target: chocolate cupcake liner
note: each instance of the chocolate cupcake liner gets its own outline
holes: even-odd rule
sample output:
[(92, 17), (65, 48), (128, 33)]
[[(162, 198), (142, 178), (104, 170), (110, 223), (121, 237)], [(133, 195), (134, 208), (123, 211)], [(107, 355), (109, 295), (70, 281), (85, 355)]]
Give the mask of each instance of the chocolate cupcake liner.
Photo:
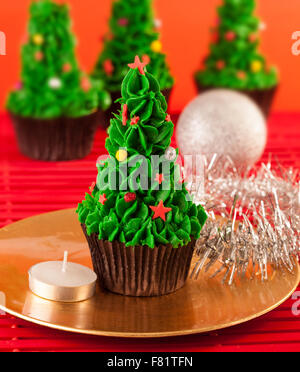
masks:
[[(110, 121), (113, 117), (113, 113), (117, 113), (120, 109), (120, 103), (116, 103), (115, 101), (121, 97), (121, 93), (119, 92), (111, 92), (111, 97), (112, 103), (109, 109), (105, 111), (101, 117), (99, 116), (98, 121), (99, 119), (99, 124), (102, 128), (107, 129), (110, 124)], [(173, 88), (169, 88), (171, 89), (166, 89), (162, 90), (162, 93), (165, 97), (168, 104)]]
[[(268, 118), (275, 95), (278, 88), (277, 84), (276, 86), (273, 87), (268, 89), (260, 90), (235, 90), (238, 92), (242, 93), (246, 95), (254, 101), (260, 108), (266, 118)], [(212, 89), (223, 88), (223, 87), (204, 86), (199, 83), (197, 80), (196, 82), (199, 93), (203, 93), (204, 92)]]
[(89, 245), (94, 269), (102, 286), (112, 292), (123, 295), (139, 297), (148, 297), (165, 295), (176, 291), (184, 286), (188, 276), (195, 246), (195, 240), (192, 240), (188, 245), (177, 248), (173, 248), (171, 244), (158, 246), (152, 249), (147, 246), (126, 247), (125, 244), (116, 241), (112, 242), (99, 240), (97, 234), (87, 235), (85, 225), (81, 225)]
[(91, 151), (98, 124), (98, 118), (99, 112), (87, 116), (76, 118), (69, 118), (63, 117), (52, 119), (40, 119), (23, 117), (10, 113), (14, 126), (20, 151), (25, 155), (33, 159), (47, 161), (62, 161), (85, 158)]

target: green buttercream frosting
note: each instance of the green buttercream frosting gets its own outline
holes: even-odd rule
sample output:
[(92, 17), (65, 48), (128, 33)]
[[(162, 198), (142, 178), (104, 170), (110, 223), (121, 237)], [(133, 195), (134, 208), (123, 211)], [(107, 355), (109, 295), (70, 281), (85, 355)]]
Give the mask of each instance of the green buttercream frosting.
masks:
[(217, 26), (211, 30), (214, 37), (210, 47), (210, 53), (204, 61), (204, 67), (196, 73), (195, 78), (201, 85), (209, 87), (221, 87), (242, 90), (262, 90), (271, 88), (277, 85), (278, 81), (278, 74), (275, 67), (269, 68), (266, 63), (265, 57), (258, 52), (259, 40), (259, 30), (260, 20), (254, 15), (255, 5), (255, 0), (224, 0), (222, 5), (218, 10), (219, 17)]
[(43, 119), (54, 118), (62, 116), (71, 117), (78, 117), (89, 115), (99, 107), (106, 110), (111, 102), (110, 96), (104, 89), (104, 83), (100, 81), (91, 79), (80, 70), (75, 55), (75, 40), (71, 30), (70, 23), (69, 10), (67, 6), (58, 4), (50, 0), (41, 0), (32, 3), (30, 10), (30, 20), (28, 30), (28, 42), (22, 47), (22, 72), (21, 81), (16, 89), (10, 93), (7, 103), (7, 107), (11, 112), (24, 117), (30, 117)]
[[(93, 74), (94, 77), (105, 81), (105, 85), (108, 90), (112, 92), (119, 92), (122, 81), (128, 72), (128, 65), (137, 54), (141, 59), (145, 57), (150, 61), (147, 70), (158, 79), (162, 90), (171, 88), (174, 84), (174, 80), (170, 73), (165, 54), (155, 47), (155, 43), (159, 42), (159, 35), (155, 28), (152, 7), (152, 0), (119, 0), (113, 2), (110, 23), (110, 30), (104, 41), (104, 47), (95, 67)], [(108, 63), (109, 69), (106, 68)]]
[[(85, 198), (78, 208), (79, 221), (86, 226), (88, 235), (95, 233), (103, 240), (124, 242), (127, 246), (146, 245), (152, 248), (161, 244), (171, 244), (175, 248), (190, 242), (192, 237), (197, 239), (206, 220), (207, 216), (202, 206), (196, 206), (191, 200), (184, 184), (180, 184), (180, 169), (176, 161), (177, 155), (170, 157), (166, 155), (166, 151), (169, 147), (174, 126), (167, 115), (167, 105), (164, 97), (161, 93), (159, 84), (156, 78), (148, 72), (143, 74), (136, 68), (130, 70), (124, 79), (121, 90), (122, 96), (120, 101), (121, 111), (115, 115), (108, 130), (109, 136), (106, 141), (106, 148), (109, 153), (109, 157), (98, 165), (97, 185), (91, 194), (87, 193)], [(165, 209), (163, 214), (155, 219), (155, 210), (161, 203)], [(119, 153), (120, 149), (126, 151), (127, 157), (120, 158)], [(138, 173), (142, 165), (146, 166), (147, 172)], [(160, 158), (161, 163), (153, 161), (153, 154)], [(158, 174), (163, 175), (163, 181), (159, 182)]]

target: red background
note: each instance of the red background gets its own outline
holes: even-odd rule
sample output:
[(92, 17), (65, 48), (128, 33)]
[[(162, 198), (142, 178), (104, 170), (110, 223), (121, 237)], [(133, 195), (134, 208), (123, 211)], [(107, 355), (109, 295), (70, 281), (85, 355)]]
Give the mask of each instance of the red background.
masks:
[[(173, 73), (176, 78), (176, 87), (171, 104), (171, 111), (180, 111), (196, 93), (193, 83), (192, 74), (200, 65), (200, 61), (207, 52), (209, 40), (209, 28), (214, 25), (216, 18), (216, 6), (222, 2), (219, 0), (154, 0), (156, 15), (163, 21), (162, 34), (162, 41)], [(300, 0), (259, 0), (256, 14), (267, 24), (267, 28), (262, 34), (262, 42), (261, 49), (271, 63), (275, 63), (280, 69), (281, 80), (280, 89), (275, 102), (274, 109), (282, 111), (296, 111), (300, 109), (298, 83), (300, 79), (300, 71), (299, 66), (300, 56), (296, 57), (291, 52), (293, 32), (300, 29)], [(0, 31), (5, 32), (7, 39), (7, 56), (0, 56), (0, 110), (3, 110), (3, 106), (7, 92), (18, 79), (20, 64), (20, 44), (25, 35), (26, 25), (30, 0), (0, 0)], [(111, 0), (67, 0), (71, 5), (74, 28), (78, 41), (78, 54), (81, 65), (85, 70), (91, 70), (102, 47), (101, 37), (107, 29), (107, 22), (110, 12)]]

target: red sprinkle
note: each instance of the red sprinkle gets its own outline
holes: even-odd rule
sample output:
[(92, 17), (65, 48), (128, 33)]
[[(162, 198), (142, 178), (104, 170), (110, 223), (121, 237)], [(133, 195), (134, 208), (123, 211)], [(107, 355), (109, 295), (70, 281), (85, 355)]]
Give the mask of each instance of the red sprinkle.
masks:
[(123, 106), (122, 118), (122, 122), (123, 126), (126, 126), (127, 124), (128, 115), (127, 117), (128, 111), (128, 106), (129, 105), (125, 104)]
[(92, 192), (93, 192), (95, 188), (96, 184), (97, 183), (93, 182), (90, 187), (89, 189), (91, 193)]
[(136, 200), (136, 194), (134, 193), (127, 193), (126, 195), (125, 193), (124, 199), (126, 203), (132, 202), (132, 201)]
[(106, 75), (111, 76), (114, 71), (114, 66), (111, 60), (110, 59), (103, 61), (103, 67), (106, 74)]

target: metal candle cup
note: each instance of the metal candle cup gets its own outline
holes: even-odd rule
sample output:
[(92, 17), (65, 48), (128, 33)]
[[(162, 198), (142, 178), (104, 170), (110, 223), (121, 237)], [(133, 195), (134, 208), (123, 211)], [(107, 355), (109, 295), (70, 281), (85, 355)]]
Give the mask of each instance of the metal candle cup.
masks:
[(90, 298), (94, 295), (96, 286), (97, 276), (92, 270), (84, 266), (75, 263), (67, 262), (67, 252), (65, 252), (64, 261), (51, 261), (37, 264), (29, 269), (29, 286), (31, 291), (38, 296), (49, 300), (61, 302), (78, 302), (86, 300)]

